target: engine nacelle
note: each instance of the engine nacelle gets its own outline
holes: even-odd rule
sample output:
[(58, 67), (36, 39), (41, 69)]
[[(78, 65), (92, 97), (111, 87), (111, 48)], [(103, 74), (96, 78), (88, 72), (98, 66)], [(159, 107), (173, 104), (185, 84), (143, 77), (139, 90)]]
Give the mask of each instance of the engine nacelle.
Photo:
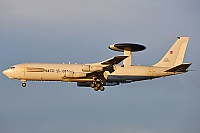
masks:
[(87, 65), (83, 65), (82, 67), (82, 71), (85, 72), (89, 72), (102, 71), (103, 69), (103, 67), (101, 66), (97, 66)]
[(77, 78), (86, 77), (86, 73), (80, 72), (76, 72), (68, 71), (65, 73), (65, 77), (68, 78)]

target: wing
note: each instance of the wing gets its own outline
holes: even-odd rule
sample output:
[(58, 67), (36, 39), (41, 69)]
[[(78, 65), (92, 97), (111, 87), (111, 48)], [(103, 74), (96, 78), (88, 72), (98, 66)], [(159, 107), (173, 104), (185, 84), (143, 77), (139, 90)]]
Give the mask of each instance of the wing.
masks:
[(114, 57), (113, 57), (109, 59), (102, 62), (100, 63), (103, 65), (112, 65), (120, 63), (122, 61), (128, 57), (129, 56), (116, 56)]
[(115, 66), (114, 65), (119, 63), (128, 57), (129, 56), (116, 56), (114, 57), (113, 57), (109, 59), (102, 62), (101, 63), (102, 65), (106, 65), (104, 68), (105, 71), (109, 71), (111, 73), (115, 71)]
[(114, 65), (119, 63), (128, 57), (129, 56), (116, 56), (114, 57), (113, 57), (104, 61), (98, 63), (90, 64), (92, 66), (101, 66), (103, 67), (102, 71), (96, 71), (89, 73), (87, 73), (87, 77), (99, 79), (101, 82), (106, 82), (107, 78), (107, 73), (104, 71), (109, 71), (111, 73), (115, 71), (116, 67)]

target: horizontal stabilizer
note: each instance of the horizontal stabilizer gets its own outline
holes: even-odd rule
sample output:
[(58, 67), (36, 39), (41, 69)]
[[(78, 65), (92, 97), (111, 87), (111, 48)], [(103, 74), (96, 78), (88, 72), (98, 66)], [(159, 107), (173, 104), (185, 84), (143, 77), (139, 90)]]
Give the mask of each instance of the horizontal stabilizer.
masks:
[(188, 67), (193, 63), (184, 63), (182, 64), (177, 66), (169, 69), (169, 70), (164, 71), (166, 72), (187, 72), (188, 70), (187, 71)]
[(100, 63), (103, 65), (112, 65), (120, 63), (122, 61), (128, 57), (129, 56), (116, 56), (114, 57), (113, 57), (109, 59), (102, 62)]

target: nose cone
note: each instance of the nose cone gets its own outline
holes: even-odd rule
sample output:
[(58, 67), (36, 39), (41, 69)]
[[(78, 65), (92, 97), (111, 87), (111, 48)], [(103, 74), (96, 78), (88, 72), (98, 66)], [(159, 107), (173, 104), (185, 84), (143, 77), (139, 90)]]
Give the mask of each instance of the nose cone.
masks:
[(7, 69), (2, 72), (2, 73), (9, 78), (13, 78), (11, 76), (10, 70), (8, 69)]
[(8, 70), (4, 70), (2, 73), (5, 75), (7, 75), (8, 71), (7, 73)]

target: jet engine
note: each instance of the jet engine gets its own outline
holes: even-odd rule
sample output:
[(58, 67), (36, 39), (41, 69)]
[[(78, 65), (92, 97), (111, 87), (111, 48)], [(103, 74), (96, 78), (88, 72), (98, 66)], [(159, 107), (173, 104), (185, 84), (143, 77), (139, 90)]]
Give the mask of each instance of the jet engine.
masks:
[(102, 71), (103, 69), (103, 67), (101, 66), (97, 66), (87, 65), (83, 65), (82, 67), (82, 71), (85, 72), (89, 72)]

